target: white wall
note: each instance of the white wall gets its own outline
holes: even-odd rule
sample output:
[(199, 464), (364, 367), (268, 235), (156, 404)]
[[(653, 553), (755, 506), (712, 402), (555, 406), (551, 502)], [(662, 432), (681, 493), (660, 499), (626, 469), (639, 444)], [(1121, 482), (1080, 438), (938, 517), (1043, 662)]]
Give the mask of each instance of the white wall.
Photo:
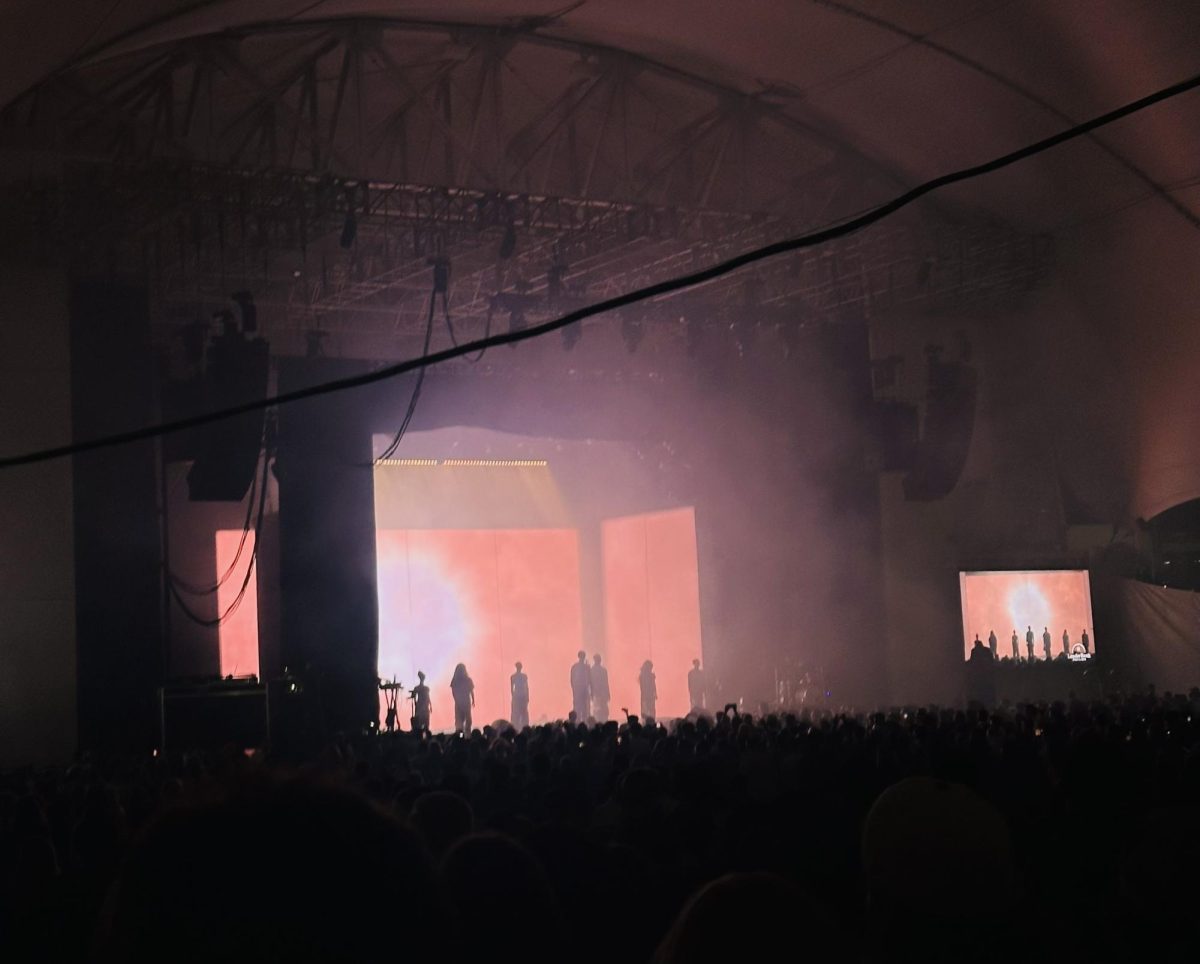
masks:
[[(76, 738), (76, 686), (71, 461), (59, 460), (34, 466), (0, 471), (0, 767), (67, 761), (74, 751)], [(67, 281), (58, 273), (16, 265), (0, 265), (0, 455), (65, 443), (71, 434)]]

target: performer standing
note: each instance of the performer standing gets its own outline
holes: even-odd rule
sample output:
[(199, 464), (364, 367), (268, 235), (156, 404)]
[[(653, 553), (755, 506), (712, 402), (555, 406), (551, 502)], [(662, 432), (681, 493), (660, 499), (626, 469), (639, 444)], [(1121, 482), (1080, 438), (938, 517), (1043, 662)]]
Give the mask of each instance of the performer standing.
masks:
[(475, 703), (474, 690), (474, 685), (465, 668), (465, 664), (459, 663), (456, 667), (450, 685), (454, 701), (455, 715), (455, 732), (465, 735), (469, 735), (472, 729), (472, 709)]
[(706, 709), (706, 690), (705, 675), (699, 659), (693, 659), (692, 664), (693, 668), (688, 672), (688, 689), (691, 706), (693, 711), (702, 711)]
[(1011, 638), (1012, 654), (1013, 661), (1018, 661), (1020, 657), (1019, 648), (1019, 640), (1017, 632), (1014, 627)]
[(1070, 655), (1070, 650), (1069, 633), (1065, 628), (1062, 635), (1063, 655)]
[(414, 732), (427, 732), (430, 726), (431, 706), (430, 689), (425, 683), (426, 676), (422, 671), (418, 671), (418, 685), (414, 687), (410, 694), (414, 702), (412, 724)]
[(529, 715), (528, 711), (529, 701), (528, 676), (523, 672), (522, 663), (518, 661), (514, 664), (516, 672), (510, 676), (511, 708), (511, 721), (515, 729), (519, 731), (529, 726)]
[(1086, 628), (1082, 631), (1081, 640), (1081, 644), (1085, 653), (1090, 653), (1090, 642), (1088, 633)]
[(591, 698), (591, 685), (590, 674), (586, 659), (586, 653), (582, 650), (577, 653), (578, 658), (577, 663), (572, 666), (570, 674), (570, 681), (572, 692), (572, 698), (573, 712), (577, 723), (585, 723), (589, 715)]
[(1029, 661), (1033, 661), (1035, 657), (1034, 654), (1034, 636), (1031, 625), (1027, 628), (1026, 638), (1026, 642)]
[(988, 645), (992, 655), (993, 660), (998, 659), (997, 648), (998, 640), (993, 629), (989, 633)]
[(647, 659), (643, 664), (639, 676), (639, 680), (642, 722), (646, 722), (656, 718), (656, 703), (657, 695), (655, 677), (653, 670), (653, 663)]
[(597, 722), (602, 724), (608, 722), (610, 694), (608, 675), (607, 669), (602, 666), (601, 654), (596, 653), (593, 657), (593, 664), (590, 671), (592, 714)]
[(1052, 639), (1047, 627), (1044, 627), (1044, 631), (1042, 639), (1045, 658), (1048, 661), (1052, 659), (1052, 651), (1051, 649)]

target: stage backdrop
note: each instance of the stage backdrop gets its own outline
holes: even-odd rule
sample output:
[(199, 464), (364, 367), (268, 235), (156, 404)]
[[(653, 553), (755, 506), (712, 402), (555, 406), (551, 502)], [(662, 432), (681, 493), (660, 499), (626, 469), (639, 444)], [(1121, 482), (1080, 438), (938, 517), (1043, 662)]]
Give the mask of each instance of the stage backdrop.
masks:
[[(700, 617), (694, 513), (690, 507), (604, 520), (600, 540), (585, 540), (602, 554), (603, 628), (585, 634), (581, 587), (581, 543), (579, 527), (560, 493), (552, 466), (541, 460), (425, 460), (414, 458), (376, 468), (377, 572), (379, 615), (379, 676), (412, 687), (421, 669), (432, 692), (434, 730), (446, 730), (454, 724), (449, 682), (456, 664), (464, 663), (476, 686), (475, 726), (510, 717), (509, 679), (518, 660), (529, 678), (531, 722), (564, 719), (571, 708), (570, 669), (587, 638), (604, 640), (600, 655), (609, 669), (612, 717), (620, 719), (622, 706), (638, 713), (637, 673), (646, 658), (656, 663), (659, 717), (676, 717), (689, 711), (685, 674), (700, 651)], [(412, 715), (407, 701), (399, 707), (402, 722)]]

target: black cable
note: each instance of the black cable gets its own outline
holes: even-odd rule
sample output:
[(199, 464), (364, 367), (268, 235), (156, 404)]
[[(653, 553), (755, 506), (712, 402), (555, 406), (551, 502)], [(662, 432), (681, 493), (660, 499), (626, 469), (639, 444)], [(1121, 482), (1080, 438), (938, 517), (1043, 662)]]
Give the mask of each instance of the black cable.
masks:
[(160, 436), (247, 413), (372, 384), (485, 349), (532, 339), (606, 312), (707, 282), (759, 261), (814, 246), (857, 232), (878, 222), (943, 187), (989, 174), (1075, 139), (1200, 86), (1199, 74), (995, 159), (934, 178), (861, 215), (822, 230), (757, 248), (702, 270), (634, 290), (579, 309), (536, 326), (501, 333), (371, 371), (283, 393), (220, 410), (93, 439), (0, 458), (0, 469), (42, 462)]
[(200, 616), (194, 612), (180, 594), (172, 581), (168, 583), (172, 596), (188, 619), (202, 626), (211, 627), (220, 626), (238, 610), (247, 592), (252, 577), (256, 569), (257, 556), (259, 551), (262, 525), (265, 514), (265, 504), (268, 485), (268, 474), (271, 452), (264, 449), (262, 476), (259, 488), (258, 511), (254, 527), (255, 539), (247, 569), (238, 592), (224, 613), (220, 613), (214, 620)]
[[(451, 343), (455, 348), (460, 347), (449, 310), (447, 294), (443, 291), (443, 310), (445, 323)], [(483, 340), (487, 339), (490, 335), (494, 309), (494, 298), (489, 300), (489, 308), (486, 316)], [(474, 357), (464, 356), (469, 363), (474, 364), (480, 361), (486, 352), (486, 348), (482, 348)]]
[(226, 571), (217, 579), (216, 583), (206, 586), (198, 586), (179, 577), (168, 566), (166, 575), (173, 586), (193, 596), (210, 595), (218, 591), (233, 574), (242, 556), (249, 533), (253, 529), (252, 520), (258, 485), (258, 474), (256, 471), (251, 481), (251, 485), (247, 500), (246, 514), (236, 552)]
[[(395, 436), (385, 450), (375, 462), (380, 462), (391, 458), (397, 450), (414, 416), (421, 392), (426, 370), (424, 366), (419, 369), (415, 385), (400, 427)], [(422, 355), (428, 354), (431, 341), (434, 322), (434, 312), (438, 288), (436, 284), (431, 292)]]

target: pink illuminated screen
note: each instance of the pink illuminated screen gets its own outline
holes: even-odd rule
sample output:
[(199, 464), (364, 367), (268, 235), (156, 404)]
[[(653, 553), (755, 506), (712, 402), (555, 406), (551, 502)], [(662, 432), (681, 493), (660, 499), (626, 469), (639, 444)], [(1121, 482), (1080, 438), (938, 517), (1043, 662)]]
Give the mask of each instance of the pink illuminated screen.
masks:
[[(510, 677), (518, 660), (529, 679), (531, 723), (565, 719), (571, 709), (570, 669), (583, 642), (578, 532), (572, 529), (382, 529), (377, 530), (377, 578), (379, 609), (379, 677), (403, 683), (406, 696), (423, 670), (433, 699), (432, 728), (441, 732), (453, 728), (453, 707), (449, 684), (456, 663), (464, 663), (476, 687), (475, 728), (511, 717)], [(610, 673), (610, 718), (621, 719), (621, 707), (640, 713), (638, 674), (645, 659), (653, 660), (658, 694), (656, 714), (663, 719), (684, 715), (690, 710), (686, 682), (692, 659), (700, 656), (700, 620), (694, 513), (688, 508), (604, 521), (602, 528), (604, 610), (603, 659)], [(403, 697), (398, 706), (400, 725), (408, 729), (412, 705)], [(380, 723), (387, 718), (381, 693)]]
[(602, 535), (606, 630), (612, 713), (618, 718), (622, 707), (637, 715), (640, 711), (639, 671), (646, 659), (652, 662), (657, 693), (656, 715), (662, 719), (684, 716), (691, 710), (686, 678), (693, 659), (702, 655), (694, 510), (689, 507), (604, 521)]
[[(963, 620), (964, 657), (969, 659), (976, 637), (987, 647), (992, 631), (997, 636), (997, 658), (1013, 658), (1012, 634), (1016, 633), (1019, 659), (1029, 659), (1027, 633), (1033, 632), (1033, 659), (1046, 660), (1044, 633), (1050, 634), (1050, 658), (1068, 657), (1077, 660), (1090, 658), (1096, 649), (1091, 606), (1089, 577), (1086, 571), (1057, 570), (1053, 571), (1000, 571), (959, 573)], [(1088, 639), (1085, 647), (1083, 635), (1086, 631)]]
[[(472, 724), (477, 728), (511, 716), (509, 679), (518, 660), (529, 678), (531, 722), (565, 718), (570, 707), (569, 670), (582, 641), (579, 581), (578, 538), (573, 529), (463, 530), (381, 529), (377, 531), (377, 565), (379, 612), (379, 676), (389, 680), (394, 677), (409, 690), (416, 685), (418, 669), (425, 672), (432, 699), (431, 728), (437, 731), (452, 730), (454, 719), (449, 685), (456, 663), (464, 662), (475, 686), (476, 703)], [(412, 708), (403, 698), (398, 707), (401, 724), (407, 728)]]
[[(218, 628), (219, 663), (221, 676), (259, 676), (259, 653), (257, 572), (251, 574), (246, 590), (238, 607)], [(241, 590), (244, 576), (254, 548), (254, 532), (247, 532), (240, 557), (237, 550), (244, 533), (240, 530), (217, 530), (216, 535), (216, 571), (219, 578), (233, 567), (233, 574), (220, 585), (217, 592), (218, 613), (225, 613), (231, 607)]]

